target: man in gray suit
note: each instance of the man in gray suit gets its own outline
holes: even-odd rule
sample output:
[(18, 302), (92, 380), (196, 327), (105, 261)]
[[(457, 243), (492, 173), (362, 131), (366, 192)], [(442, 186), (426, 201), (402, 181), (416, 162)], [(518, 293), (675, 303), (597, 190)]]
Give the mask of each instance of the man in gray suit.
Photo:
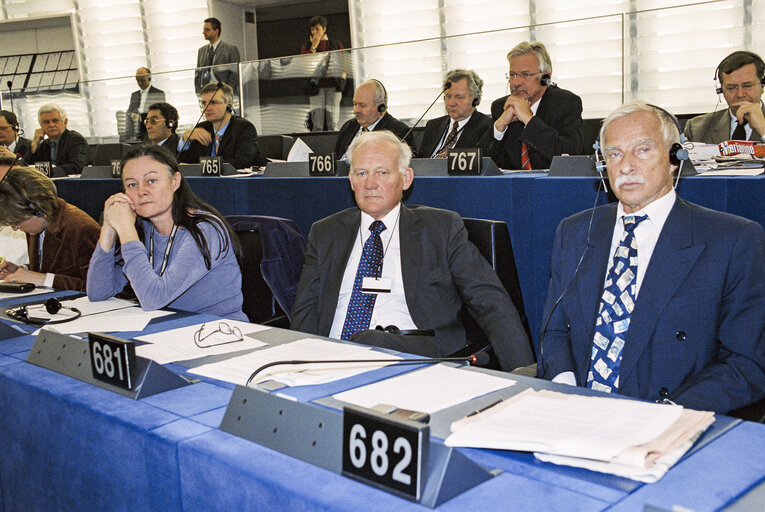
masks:
[[(518, 314), (495, 273), (468, 239), (462, 219), (454, 212), (426, 207), (410, 208), (401, 203), (403, 192), (412, 185), (411, 149), (389, 130), (362, 133), (349, 147), (350, 167), (349, 179), (358, 206), (333, 215), (314, 224), (309, 235), (305, 262), (292, 312), (292, 329), (432, 357), (447, 356), (466, 346), (466, 336), (459, 314), (463, 301), (490, 341), (502, 368), (507, 371), (532, 363), (533, 356)], [(377, 330), (374, 326), (385, 326), (387, 331)]]
[(694, 142), (701, 142), (718, 144), (724, 141), (733, 140), (765, 141), (765, 107), (762, 103), (761, 98), (765, 81), (765, 63), (757, 54), (747, 51), (736, 51), (727, 56), (718, 66), (715, 72), (715, 80), (719, 83), (717, 93), (722, 94), (729, 108), (695, 117), (687, 122), (684, 132), (687, 139)]
[[(210, 82), (223, 82), (231, 86), (234, 91), (238, 91), (238, 76), (236, 63), (240, 61), (239, 49), (234, 45), (223, 42), (220, 38), (222, 28), (219, 20), (215, 18), (204, 19), (203, 36), (208, 43), (199, 48), (198, 52), (195, 76), (195, 91), (199, 95), (203, 87)], [(225, 67), (224, 64), (232, 64)]]
[(151, 70), (145, 67), (137, 68), (135, 78), (140, 90), (132, 92), (131, 96), (129, 106), (126, 112), (127, 116), (124, 136), (123, 140), (131, 140), (135, 139), (142, 140), (146, 139), (147, 133), (144, 123), (149, 106), (156, 103), (165, 102), (165, 93), (151, 84)]

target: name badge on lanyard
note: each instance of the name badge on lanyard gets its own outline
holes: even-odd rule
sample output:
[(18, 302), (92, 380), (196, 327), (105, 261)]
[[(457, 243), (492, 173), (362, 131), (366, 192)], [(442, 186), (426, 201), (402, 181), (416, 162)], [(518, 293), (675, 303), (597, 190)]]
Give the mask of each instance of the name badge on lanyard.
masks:
[(377, 294), (382, 293), (391, 293), (392, 279), (388, 278), (364, 277), (362, 281), (362, 287), (361, 289), (362, 293), (373, 293)]

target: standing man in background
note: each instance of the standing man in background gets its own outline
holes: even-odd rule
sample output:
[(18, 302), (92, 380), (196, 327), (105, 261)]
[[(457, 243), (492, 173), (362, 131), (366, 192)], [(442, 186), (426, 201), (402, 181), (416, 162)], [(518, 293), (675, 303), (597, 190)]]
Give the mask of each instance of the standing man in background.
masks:
[(140, 89), (131, 94), (130, 104), (126, 112), (127, 116), (124, 140), (129, 140), (136, 139), (141, 140), (145, 139), (146, 133), (143, 122), (149, 106), (156, 103), (165, 101), (165, 92), (151, 85), (151, 71), (145, 67), (140, 67), (136, 72), (135, 79)]
[(521, 42), (508, 52), (509, 71), (507, 75), (511, 94), (494, 101), (491, 107), (494, 129), (484, 142), (488, 154), (501, 169), (549, 169), (553, 156), (565, 154), (578, 154), (582, 151), (583, 127), (581, 99), (572, 92), (559, 88), (551, 81), (552, 65), (550, 57), (542, 42)]
[[(234, 91), (238, 90), (238, 76), (236, 64), (241, 60), (238, 48), (234, 45), (221, 41), (221, 22), (215, 18), (204, 19), (203, 36), (208, 43), (199, 48), (198, 52), (195, 76), (195, 91), (199, 96), (203, 87), (209, 83), (218, 81), (228, 84)], [(222, 66), (225, 64), (233, 64), (230, 66)], [(217, 66), (212, 68), (209, 66)]]
[[(311, 125), (313, 131), (322, 131), (326, 126), (327, 130), (333, 131), (337, 129), (337, 122), (339, 118), (339, 110), (341, 98), (347, 76), (345, 58), (341, 52), (340, 54), (329, 54), (319, 63), (313, 76), (308, 83), (308, 90), (311, 113)], [(327, 34), (327, 19), (322, 16), (315, 16), (309, 21), (310, 33), (310, 38), (308, 42), (303, 44), (301, 48), (301, 54), (310, 54), (345, 49), (341, 41), (330, 39)], [(339, 77), (327, 76), (331, 69), (332, 59), (341, 59), (342, 71)]]

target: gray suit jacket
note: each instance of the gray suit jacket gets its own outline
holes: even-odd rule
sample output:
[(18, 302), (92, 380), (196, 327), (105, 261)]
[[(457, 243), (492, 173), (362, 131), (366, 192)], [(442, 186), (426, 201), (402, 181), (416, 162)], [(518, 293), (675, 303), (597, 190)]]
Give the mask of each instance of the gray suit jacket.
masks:
[[(138, 132), (135, 131), (135, 125), (130, 116), (131, 113), (136, 113), (145, 114), (145, 112), (139, 112), (140, 102), (140, 90), (132, 92), (129, 106), (126, 112), (127, 115), (124, 140), (130, 140), (134, 138), (142, 140), (146, 138), (147, 133), (143, 122), (138, 123)], [(145, 109), (148, 110), (151, 105), (155, 103), (165, 102), (165, 92), (153, 86), (149, 86), (147, 100), (145, 104)], [(145, 115), (142, 115), (142, 121), (145, 119)]]
[[(722, 142), (730, 139), (731, 131), (729, 109), (722, 110), (697, 116), (687, 121), (684, 131), (684, 134), (689, 141), (718, 144)], [(760, 141), (761, 134), (753, 129), (749, 140), (754, 141)], [(762, 106), (763, 114), (765, 114), (765, 106)]]
[[(418, 329), (432, 329), (445, 354), (450, 354), (467, 345), (465, 331), (458, 316), (463, 302), (489, 339), (504, 371), (533, 363), (533, 356), (518, 314), (497, 276), (475, 247), (469, 241), (461, 218), (454, 212), (426, 207), (409, 208), (402, 204), (400, 219), (401, 264), (407, 307)], [(311, 228), (305, 262), (292, 312), (291, 329), (328, 336), (334, 317), (343, 276), (360, 224), (360, 209), (351, 208), (317, 222)]]
[[(238, 90), (238, 76), (236, 64), (241, 60), (238, 48), (234, 45), (220, 41), (214, 55), (212, 66), (218, 66), (211, 69), (218, 80), (222, 82), (226, 83), (236, 91)], [(208, 72), (210, 68), (202, 68), (209, 65), (206, 61), (209, 45), (207, 44), (199, 48), (196, 67), (198, 68), (195, 72), (195, 90), (198, 95), (202, 88), (210, 81)], [(232, 64), (229, 66), (222, 66), (225, 64)]]

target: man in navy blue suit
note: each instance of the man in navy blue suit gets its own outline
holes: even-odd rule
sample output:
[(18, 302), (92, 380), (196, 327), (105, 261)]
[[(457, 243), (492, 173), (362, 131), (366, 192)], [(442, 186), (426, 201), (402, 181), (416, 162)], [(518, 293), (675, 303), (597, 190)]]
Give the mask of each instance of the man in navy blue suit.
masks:
[[(670, 114), (639, 102), (620, 107), (604, 120), (600, 136), (610, 184), (620, 202), (577, 214), (560, 222), (554, 243), (550, 285), (543, 319), (550, 320), (540, 339), (539, 375), (554, 381), (601, 389), (598, 378), (610, 376), (614, 392), (650, 400), (669, 400), (687, 407), (725, 413), (765, 397), (765, 232), (759, 223), (695, 205), (678, 198), (672, 185), (672, 172), (678, 168), (672, 145), (680, 139)], [(626, 305), (631, 314), (612, 325), (614, 336), (601, 336), (603, 325), (610, 323), (608, 302)], [(625, 272), (624, 263), (617, 263), (628, 231), (635, 242), (627, 264), (634, 271)], [(606, 293), (626, 275), (631, 284), (614, 294)], [(630, 227), (630, 215), (640, 220)]]

